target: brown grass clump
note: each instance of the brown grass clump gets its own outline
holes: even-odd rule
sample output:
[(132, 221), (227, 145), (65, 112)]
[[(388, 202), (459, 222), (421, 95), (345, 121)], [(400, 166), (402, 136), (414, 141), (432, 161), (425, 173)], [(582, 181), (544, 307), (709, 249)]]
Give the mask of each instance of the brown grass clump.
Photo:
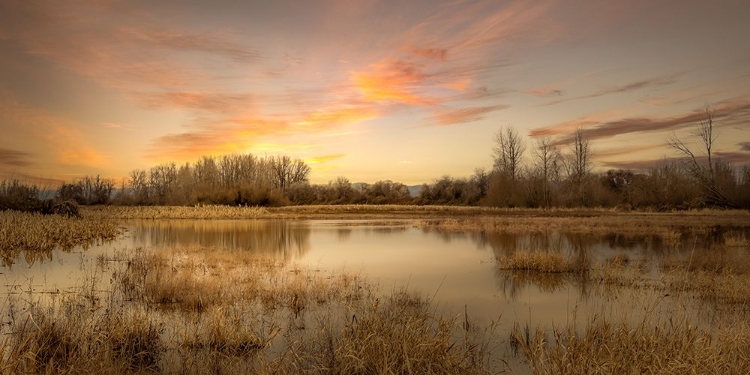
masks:
[(13, 322), (14, 326), (10, 338), (5, 340), (2, 373), (74, 373), (159, 371), (158, 354), (163, 348), (160, 338), (162, 327), (159, 323), (152, 322), (144, 313), (138, 313), (121, 311), (117, 314), (91, 313), (90, 306), (73, 299), (63, 302), (60, 308), (43, 309), (33, 305), (24, 319)]
[(725, 246), (733, 248), (741, 248), (750, 249), (750, 239), (745, 234), (731, 233), (725, 235), (724, 238), (725, 242)]
[(538, 329), (534, 335), (526, 335), (516, 328), (511, 339), (521, 348), (534, 374), (683, 374), (688, 373), (711, 374), (745, 374), (750, 372), (750, 328), (743, 324), (733, 327), (722, 327), (711, 333), (691, 326), (685, 321), (658, 324), (645, 317), (642, 322), (633, 327), (625, 323), (611, 323), (604, 320), (593, 321), (581, 335), (572, 328), (561, 330), (553, 329), (550, 340), (547, 333)]
[(256, 323), (253, 316), (248, 316), (248, 312), (236, 306), (217, 306), (209, 309), (205, 314), (201, 314), (195, 323), (194, 328), (190, 334), (185, 336), (183, 345), (192, 349), (207, 349), (212, 352), (230, 356), (243, 356), (257, 352), (265, 348), (278, 333), (278, 328), (272, 327), (272, 332), (267, 336), (257, 330), (263, 325), (250, 323)]
[(222, 306), (229, 301), (236, 303), (257, 303), (267, 309), (289, 308), (298, 315), (308, 305), (322, 304), (331, 301), (350, 301), (360, 299), (367, 290), (367, 286), (358, 276), (342, 274), (324, 278), (309, 271), (305, 271), (256, 257), (250, 252), (189, 247), (162, 252), (152, 252), (142, 249), (136, 249), (126, 263), (125, 269), (116, 272), (115, 277), (127, 300), (140, 302), (166, 309), (174, 309), (189, 312), (200, 312), (211, 307)]
[(502, 255), (497, 257), (498, 268), (502, 270), (525, 271), (530, 271), (544, 273), (580, 273), (588, 271), (589, 267), (585, 256), (572, 259), (560, 253), (548, 251), (515, 251), (512, 255), (508, 256)]
[(111, 240), (120, 235), (120, 231), (114, 223), (86, 218), (81, 219), (64, 217), (57, 215), (43, 215), (36, 213), (26, 213), (15, 211), (0, 211), (0, 255), (3, 259), (5, 265), (12, 264), (21, 252), (26, 252), (28, 258), (44, 257), (52, 250), (56, 248), (68, 250), (76, 246), (88, 246), (98, 241)]
[(707, 271), (696, 271), (688, 273), (676, 271), (666, 273), (663, 277), (665, 289), (677, 293), (691, 293), (704, 300), (714, 302), (725, 305), (746, 305), (750, 304), (750, 292), (747, 287), (750, 283), (750, 274), (733, 274), (731, 273), (719, 275), (713, 272)]
[(371, 300), (350, 310), (345, 325), (339, 326), (327, 319), (321, 321), (317, 330), (322, 333), (309, 339), (299, 341), (273, 362), (271, 368), (282, 373), (376, 374), (384, 373), (407, 374), (415, 373), (428, 374), (467, 374), (490, 373), (481, 365), (482, 356), (477, 347), (457, 340), (454, 334), (457, 323), (454, 319), (440, 318), (430, 311), (430, 304), (420, 296), (404, 292), (397, 292), (382, 299)]

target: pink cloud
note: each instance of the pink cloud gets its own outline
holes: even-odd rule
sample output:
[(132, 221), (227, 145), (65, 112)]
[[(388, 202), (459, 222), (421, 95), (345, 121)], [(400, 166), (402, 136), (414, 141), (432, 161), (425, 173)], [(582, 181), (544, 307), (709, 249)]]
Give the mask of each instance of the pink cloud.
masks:
[(456, 109), (440, 110), (428, 118), (431, 120), (442, 126), (460, 124), (476, 121), (482, 119), (487, 114), (491, 112), (504, 109), (508, 107), (504, 105), (494, 105), (496, 106), (462, 108)]

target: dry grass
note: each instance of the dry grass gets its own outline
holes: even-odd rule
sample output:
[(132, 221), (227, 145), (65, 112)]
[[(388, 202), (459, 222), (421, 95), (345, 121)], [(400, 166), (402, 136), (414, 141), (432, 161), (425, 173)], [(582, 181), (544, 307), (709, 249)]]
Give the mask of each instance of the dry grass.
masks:
[(733, 233), (729, 233), (724, 236), (725, 246), (732, 248), (739, 248), (750, 249), (750, 239), (747, 235), (743, 234)]
[[(655, 236), (660, 238), (664, 243), (673, 245), (679, 242), (685, 232), (704, 231), (711, 227), (696, 219), (690, 221), (682, 220), (675, 222), (672, 216), (667, 214), (659, 215), (641, 216), (634, 214), (620, 214), (616, 215), (590, 216), (586, 217), (577, 216), (533, 217), (496, 217), (458, 218), (431, 220), (421, 220), (414, 222), (415, 226), (427, 229), (454, 233), (471, 232), (529, 234), (569, 233), (573, 234), (602, 236), (616, 234), (622, 236), (640, 237), (647, 236)], [(750, 219), (745, 225), (750, 226)]]
[(268, 212), (267, 209), (260, 207), (244, 207), (212, 205), (194, 206), (103, 206), (81, 207), (82, 216), (103, 220), (157, 219), (248, 219), (266, 216)]
[(63, 301), (26, 301), (24, 306), (11, 306), (11, 325), (5, 333), (2, 364), (4, 372), (57, 373), (119, 373), (142, 372), (177, 373), (260, 373), (288, 374), (309, 373), (427, 373), (437, 374), (485, 373), (478, 348), (455, 336), (458, 325), (455, 320), (438, 317), (424, 297), (404, 292), (381, 293), (357, 276), (315, 273), (256, 258), (249, 252), (202, 248), (181, 248), (159, 252), (144, 250), (117, 253), (112, 262), (103, 261), (96, 264), (115, 267), (111, 289), (96, 292), (96, 299), (85, 293), (68, 294)]
[(588, 262), (584, 252), (582, 256), (577, 256), (573, 258), (557, 252), (547, 251), (516, 250), (511, 256), (501, 255), (497, 257), (498, 268), (502, 270), (525, 271), (530, 271), (544, 273), (578, 273), (587, 272), (589, 268)]
[(614, 323), (599, 319), (592, 321), (581, 335), (573, 327), (561, 330), (553, 329), (551, 335), (538, 329), (532, 336), (516, 328), (511, 340), (521, 348), (534, 374), (745, 374), (750, 372), (750, 328), (744, 322), (731, 327), (721, 327), (712, 332), (701, 330), (689, 325), (686, 320), (669, 320), (665, 322), (657, 322), (647, 316), (637, 325), (631, 326), (626, 323)]
[(37, 258), (47, 257), (50, 251), (56, 248), (68, 250), (76, 246), (88, 246), (97, 242), (116, 238), (121, 233), (112, 222), (96, 220), (89, 218), (80, 219), (68, 218), (58, 215), (43, 215), (35, 213), (26, 213), (15, 211), (0, 211), (0, 254), (5, 264), (12, 264), (21, 252), (25, 252), (27, 259), (30, 263)]
[[(275, 207), (271, 208), (205, 205), (195, 207), (173, 206), (118, 206), (80, 207), (84, 216), (94, 216), (98, 218), (121, 219), (215, 219), (250, 218), (323, 219), (395, 218), (408, 219), (437, 219), (437, 224), (450, 224), (450, 220), (458, 220), (460, 226), (474, 227), (495, 226), (504, 224), (508, 222), (491, 223), (495, 219), (507, 218), (512, 221), (518, 220), (533, 223), (540, 219), (580, 219), (595, 226), (604, 218), (602, 225), (612, 227), (611, 221), (629, 224), (642, 223), (644, 227), (651, 223), (696, 226), (729, 225), (750, 226), (750, 213), (746, 211), (708, 210), (664, 213), (624, 212), (609, 209), (583, 208), (528, 209), (454, 206), (380, 205), (322, 205)], [(562, 220), (561, 225), (566, 225), (568, 221)]]
[(160, 337), (163, 328), (161, 324), (153, 321), (143, 312), (121, 311), (115, 314), (93, 314), (90, 305), (81, 303), (75, 299), (66, 299), (59, 308), (43, 308), (39, 306), (32, 306), (25, 318), (13, 322), (13, 330), (3, 344), (2, 373), (70, 373), (159, 371), (159, 367), (157, 353), (163, 350)]
[(456, 327), (456, 321), (435, 316), (430, 310), (429, 303), (421, 297), (403, 292), (395, 292), (382, 299), (372, 299), (348, 311), (346, 325), (337, 329), (330, 319), (321, 319), (315, 329), (318, 333), (313, 337), (297, 340), (279, 357), (275, 359), (271, 365), (273, 372), (286, 373), (380, 374), (468, 374), (489, 373), (481, 365), (483, 354), (478, 352), (478, 346), (457, 339), (453, 334)]
[(322, 304), (330, 300), (353, 300), (361, 298), (363, 293), (367, 292), (367, 286), (361, 278), (346, 274), (334, 275), (324, 278), (312, 271), (299, 269), (256, 257), (253, 253), (245, 251), (232, 251), (195, 247), (187, 247), (158, 253), (136, 248), (127, 262), (125, 269), (117, 272), (114, 277), (119, 281), (124, 297), (130, 300), (166, 309), (174, 309), (191, 312), (201, 312), (206, 309), (224, 305), (229, 301), (246, 304), (257, 303), (267, 309), (288, 308), (298, 313), (309, 304)]

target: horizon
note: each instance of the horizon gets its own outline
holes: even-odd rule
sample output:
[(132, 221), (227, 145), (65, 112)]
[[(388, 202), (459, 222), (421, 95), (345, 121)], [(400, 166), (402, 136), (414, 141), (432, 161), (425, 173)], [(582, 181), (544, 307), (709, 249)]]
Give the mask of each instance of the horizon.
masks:
[(750, 4), (741, 1), (577, 2), (575, 8), (562, 1), (414, 1), (399, 3), (372, 0), (315, 2), (300, 6), (292, 2), (203, 3), (199, 2), (126, 2), (110, 1), (42, 2), (0, 1), (0, 9), (0, 172), (1, 176), (63, 182), (94, 174), (120, 182), (133, 169), (145, 169), (165, 162), (191, 163), (204, 155), (251, 153), (257, 156), (285, 155), (303, 160), (311, 167), (310, 183), (323, 184), (341, 175), (356, 184), (390, 180), (411, 186), (429, 183), (443, 176), (468, 177), (478, 168), (491, 169), (494, 133), (509, 125), (523, 135), (528, 163), (535, 139), (548, 135), (566, 151), (574, 130), (583, 129), (589, 137), (596, 169), (639, 169), (679, 155), (666, 144), (672, 134), (695, 146), (690, 135), (708, 107), (713, 108), (718, 136), (714, 154), (736, 165), (750, 164), (750, 53), (745, 40), (750, 33)]

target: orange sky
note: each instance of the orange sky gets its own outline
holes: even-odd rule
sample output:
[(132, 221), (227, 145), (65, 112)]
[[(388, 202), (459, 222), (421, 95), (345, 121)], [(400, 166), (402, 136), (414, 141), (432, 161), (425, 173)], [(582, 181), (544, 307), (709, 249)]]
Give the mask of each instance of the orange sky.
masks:
[(50, 1), (0, 0), (0, 176), (68, 180), (90, 173), (120, 179), (131, 170), (169, 161), (194, 161), (201, 155), (249, 152), (260, 155), (284, 154), (305, 160), (312, 166), (311, 182), (324, 183), (340, 175), (361, 183), (389, 179), (409, 184), (427, 183), (443, 175), (468, 176), (477, 168), (491, 168), (492, 136), (502, 126), (512, 125), (523, 134), (530, 150), (536, 136), (554, 136), (565, 149), (569, 134), (578, 127), (588, 130), (598, 169), (639, 167), (676, 154), (664, 145), (671, 134), (687, 137), (706, 106), (714, 107), (720, 136), (715, 151), (736, 163), (750, 163), (750, 21), (750, 4), (746, 1), (398, 1), (353, 0), (293, 1)]

